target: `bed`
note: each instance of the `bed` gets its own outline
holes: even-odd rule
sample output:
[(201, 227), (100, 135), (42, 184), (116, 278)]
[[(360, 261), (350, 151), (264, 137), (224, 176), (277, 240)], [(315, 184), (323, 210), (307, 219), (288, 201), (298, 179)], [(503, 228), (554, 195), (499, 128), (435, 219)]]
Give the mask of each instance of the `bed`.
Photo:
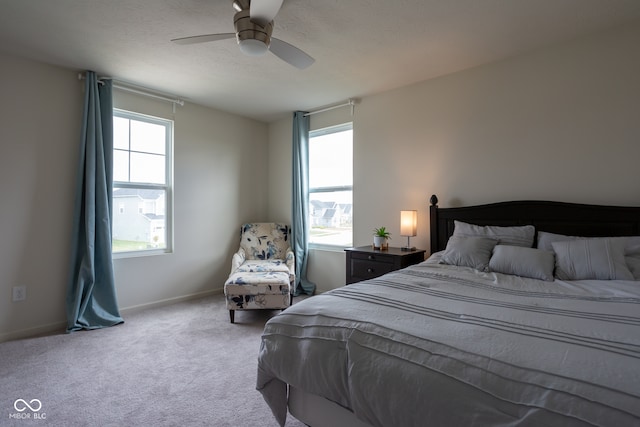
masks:
[(437, 198), (432, 195), (430, 210), (431, 256), (425, 262), (372, 279), (333, 290), (299, 302), (265, 324), (258, 361), (257, 387), (282, 426), (288, 413), (310, 426), (627, 426), (640, 424), (640, 207), (601, 206), (542, 201), (518, 201), (457, 208), (439, 208)]

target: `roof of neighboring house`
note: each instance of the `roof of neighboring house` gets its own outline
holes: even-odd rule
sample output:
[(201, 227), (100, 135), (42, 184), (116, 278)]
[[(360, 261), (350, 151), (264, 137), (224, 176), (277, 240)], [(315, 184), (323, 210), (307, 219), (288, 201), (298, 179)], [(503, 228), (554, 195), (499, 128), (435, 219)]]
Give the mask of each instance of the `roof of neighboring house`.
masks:
[(322, 218), (326, 219), (330, 219), (334, 217), (336, 213), (336, 209), (330, 208), (331, 209), (326, 209), (326, 210), (323, 215)]
[(165, 217), (165, 215), (160, 215), (148, 213), (142, 215), (151, 220), (163, 220)]
[(116, 188), (113, 192), (113, 197), (138, 197), (142, 199), (149, 200), (154, 200), (164, 195), (164, 190), (144, 189)]
[(332, 201), (325, 202), (325, 201), (314, 200), (310, 200), (310, 204), (311, 204), (316, 208), (322, 208), (327, 209), (336, 207), (336, 203)]

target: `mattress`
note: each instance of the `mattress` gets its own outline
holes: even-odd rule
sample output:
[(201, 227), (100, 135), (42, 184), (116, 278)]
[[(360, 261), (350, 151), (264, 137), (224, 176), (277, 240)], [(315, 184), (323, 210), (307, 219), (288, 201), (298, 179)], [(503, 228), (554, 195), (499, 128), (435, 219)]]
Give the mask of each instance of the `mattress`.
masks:
[(286, 421), (288, 385), (322, 397), (354, 413), (357, 418), (373, 426), (445, 426), (458, 425), (525, 426), (532, 425), (571, 426), (576, 425), (617, 426), (640, 425), (640, 283), (631, 281), (544, 281), (439, 264), (429, 261), (373, 279), (343, 287), (308, 299), (289, 308), (266, 324), (259, 353), (257, 386), (281, 425)]

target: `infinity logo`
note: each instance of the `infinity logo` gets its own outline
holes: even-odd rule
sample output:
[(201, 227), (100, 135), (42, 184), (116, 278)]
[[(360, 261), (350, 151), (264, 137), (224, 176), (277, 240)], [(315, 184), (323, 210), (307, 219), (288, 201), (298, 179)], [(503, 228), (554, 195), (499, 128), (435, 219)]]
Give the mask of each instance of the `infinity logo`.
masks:
[(33, 399), (28, 402), (23, 399), (17, 399), (14, 403), (14, 407), (16, 411), (21, 412), (25, 411), (28, 407), (32, 412), (39, 412), (42, 407), (42, 402), (38, 399)]

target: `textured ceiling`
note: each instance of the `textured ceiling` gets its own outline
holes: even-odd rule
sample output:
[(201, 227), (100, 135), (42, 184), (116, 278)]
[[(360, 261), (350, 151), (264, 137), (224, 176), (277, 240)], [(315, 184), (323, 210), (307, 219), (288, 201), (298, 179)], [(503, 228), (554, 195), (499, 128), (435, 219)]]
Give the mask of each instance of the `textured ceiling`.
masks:
[(232, 0), (0, 0), (0, 51), (78, 70), (90, 69), (104, 75), (180, 97), (185, 100), (268, 122), (300, 109), (314, 109), (383, 91), (498, 60), (547, 45), (631, 22), (640, 22), (640, 0), (286, 0), (275, 21), (273, 36), (299, 47), (317, 60), (309, 69), (299, 70), (271, 55), (255, 58), (243, 56), (234, 39), (187, 46), (175, 45), (170, 39), (194, 35), (234, 31)]

